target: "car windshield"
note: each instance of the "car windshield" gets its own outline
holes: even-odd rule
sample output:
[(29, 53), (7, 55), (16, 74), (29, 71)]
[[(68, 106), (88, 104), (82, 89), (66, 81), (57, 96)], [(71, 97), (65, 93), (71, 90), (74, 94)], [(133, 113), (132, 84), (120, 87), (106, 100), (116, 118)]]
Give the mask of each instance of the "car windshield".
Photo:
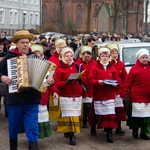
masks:
[[(129, 48), (124, 48), (122, 52), (123, 60), (123, 61), (126, 67), (127, 66), (133, 66), (135, 64), (136, 60), (135, 55), (138, 50), (142, 48), (140, 47), (127, 47)], [(143, 48), (147, 48), (145, 49), (149, 50), (150, 53), (150, 47), (141, 47)]]

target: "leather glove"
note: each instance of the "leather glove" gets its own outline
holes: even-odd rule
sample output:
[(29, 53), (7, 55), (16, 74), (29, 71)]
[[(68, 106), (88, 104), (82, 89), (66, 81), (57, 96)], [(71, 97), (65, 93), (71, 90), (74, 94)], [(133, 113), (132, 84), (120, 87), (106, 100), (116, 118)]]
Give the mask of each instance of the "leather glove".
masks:
[(73, 80), (67, 80), (66, 83), (66, 85), (70, 85), (71, 84)]

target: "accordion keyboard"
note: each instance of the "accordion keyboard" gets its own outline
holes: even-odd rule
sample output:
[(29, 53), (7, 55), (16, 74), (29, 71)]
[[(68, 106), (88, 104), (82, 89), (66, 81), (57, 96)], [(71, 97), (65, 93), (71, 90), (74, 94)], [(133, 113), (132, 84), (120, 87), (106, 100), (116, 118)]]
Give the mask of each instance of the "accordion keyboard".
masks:
[(8, 77), (12, 79), (12, 83), (13, 84), (9, 85), (9, 93), (13, 93), (18, 92), (17, 83), (17, 69), (16, 64), (17, 66), (16, 58), (12, 58), (14, 59), (8, 59), (7, 62), (8, 73)]

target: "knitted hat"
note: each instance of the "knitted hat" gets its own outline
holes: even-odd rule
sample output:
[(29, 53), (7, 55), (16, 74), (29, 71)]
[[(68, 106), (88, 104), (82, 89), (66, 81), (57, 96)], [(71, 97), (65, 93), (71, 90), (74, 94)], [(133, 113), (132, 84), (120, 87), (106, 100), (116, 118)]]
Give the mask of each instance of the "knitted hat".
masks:
[(34, 37), (35, 36), (28, 31), (26, 30), (21, 30), (17, 32), (16, 32), (12, 38), (11, 37), (11, 42), (17, 43), (16, 42), (20, 39), (29, 39), (29, 41), (32, 41)]
[(149, 58), (149, 51), (147, 49), (143, 48), (139, 50), (136, 54), (136, 56), (135, 54), (136, 59), (140, 59), (142, 56), (147, 55)]

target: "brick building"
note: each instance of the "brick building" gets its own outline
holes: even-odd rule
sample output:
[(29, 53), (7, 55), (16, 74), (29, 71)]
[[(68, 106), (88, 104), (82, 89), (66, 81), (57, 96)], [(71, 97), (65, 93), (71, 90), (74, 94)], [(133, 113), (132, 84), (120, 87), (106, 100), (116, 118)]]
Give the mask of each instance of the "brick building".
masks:
[[(67, 33), (71, 31), (77, 32), (81, 32), (86, 33), (87, 31), (92, 32), (108, 32), (113, 33), (114, 7), (113, 0), (91, 0), (91, 7), (90, 7), (88, 6), (88, 0), (42, 0), (42, 23), (43, 27), (47, 25), (47, 26), (50, 25), (54, 30), (58, 32)], [(126, 31), (126, 22), (127, 24), (126, 10), (127, 6), (126, 2), (127, 1), (121, 0), (119, 8), (118, 14), (116, 17), (116, 29), (115, 31), (117, 34), (126, 33), (126, 32), (131, 33), (142, 32), (143, 28), (143, 3), (141, 3), (138, 8), (137, 1), (134, 1), (134, 3), (128, 7), (128, 31)], [(88, 19), (88, 13), (89, 11), (90, 13), (89, 22)], [(90, 11), (88, 9), (91, 8)], [(88, 27), (89, 24), (89, 29)]]

